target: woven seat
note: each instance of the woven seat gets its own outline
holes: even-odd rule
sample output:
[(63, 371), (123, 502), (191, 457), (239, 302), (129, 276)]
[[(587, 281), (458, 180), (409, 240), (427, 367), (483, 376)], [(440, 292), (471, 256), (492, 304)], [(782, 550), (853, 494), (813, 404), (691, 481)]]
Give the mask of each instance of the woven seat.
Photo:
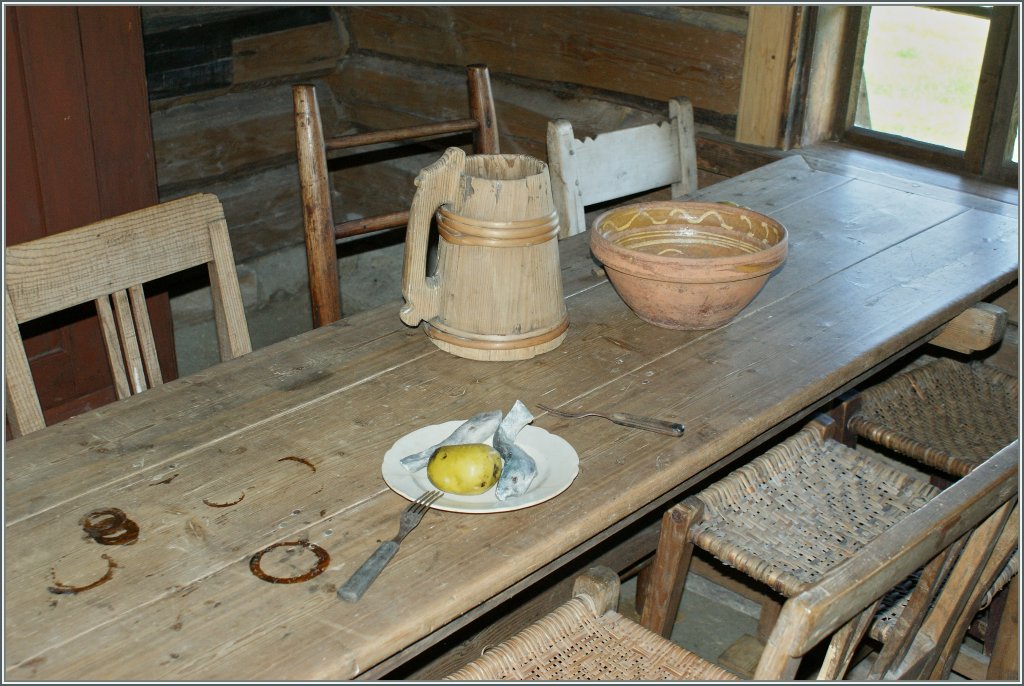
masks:
[(736, 676), (613, 611), (600, 613), (589, 596), (578, 595), (507, 641), (486, 651), (483, 656), (456, 672), (447, 676), (445, 680), (502, 680), (563, 681), (570, 680), (661, 681), (737, 680)]
[[(899, 374), (860, 393), (849, 415), (848, 429), (858, 435), (954, 477), (963, 477), (995, 452), (1015, 439), (1019, 433), (1017, 415), (1019, 383), (1016, 378), (979, 362), (966, 363), (946, 358), (941, 358)], [(987, 608), (995, 595), (1006, 586), (1019, 569), (1019, 551), (1012, 558), (986, 596), (981, 608)], [(887, 617), (883, 615), (872, 629), (872, 636), (884, 641), (891, 622), (904, 605), (898, 604)], [(987, 635), (983, 637), (987, 643), (993, 639)]]
[(1016, 378), (978, 362), (965, 363), (941, 357), (935, 361), (900, 374), (860, 393), (860, 408), (852, 413), (848, 426), (858, 435), (954, 476), (966, 475), (983, 460), (1014, 440), (1018, 434), (1017, 413), (1019, 386)]
[(701, 492), (697, 497), (703, 504), (704, 516), (691, 527), (692, 543), (788, 597), (795, 594), (937, 494), (937, 488), (831, 439), (823, 439), (815, 429), (807, 428)]

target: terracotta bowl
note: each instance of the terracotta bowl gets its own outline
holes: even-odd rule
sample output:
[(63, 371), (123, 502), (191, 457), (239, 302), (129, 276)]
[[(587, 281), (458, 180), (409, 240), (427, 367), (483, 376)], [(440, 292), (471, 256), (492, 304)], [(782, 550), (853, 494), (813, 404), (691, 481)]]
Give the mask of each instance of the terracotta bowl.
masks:
[(714, 328), (726, 323), (751, 302), (770, 276), (786, 259), (788, 248), (788, 231), (778, 222), (762, 214), (740, 207), (715, 203), (665, 201), (626, 205), (603, 213), (592, 223), (591, 248), (595, 257), (602, 262), (609, 279), (626, 304), (642, 319), (658, 326), (685, 330)]

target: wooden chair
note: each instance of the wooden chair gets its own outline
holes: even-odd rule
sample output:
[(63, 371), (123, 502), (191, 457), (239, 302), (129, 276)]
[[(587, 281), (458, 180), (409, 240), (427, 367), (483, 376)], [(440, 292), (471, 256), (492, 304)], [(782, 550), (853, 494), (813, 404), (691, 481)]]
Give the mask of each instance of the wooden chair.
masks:
[(386, 143), (439, 137), (468, 132), (473, 134), (473, 151), (478, 154), (499, 154), (497, 123), (488, 70), (485, 65), (469, 65), (467, 71), (469, 118), (325, 138), (323, 131), (315, 89), (312, 85), (295, 85), (293, 91), (297, 153), (314, 329), (341, 319), (341, 298), (337, 262), (336, 241), (343, 238), (406, 226), (409, 216), (408, 209), (387, 214), (338, 223), (334, 222), (326, 155), (333, 151), (357, 148)]
[[(792, 681), (804, 655), (826, 638), (830, 643), (817, 678), (841, 679), (850, 667), (855, 650), (886, 595), (914, 572), (924, 569), (897, 622), (897, 629), (869, 668), (873, 678), (946, 678), (973, 609), (1017, 541), (1017, 445), (1005, 448), (970, 475), (864, 545), (844, 563), (803, 588), (787, 601), (755, 671), (754, 679)], [(596, 566), (577, 579), (570, 601), (446, 678), (450, 680), (709, 680), (736, 679), (732, 674), (617, 613), (618, 577), (612, 570)], [(676, 545), (658, 549), (656, 565), (663, 566), (674, 554), (684, 530), (668, 525), (662, 530), (677, 538)]]
[[(690, 532), (680, 558), (681, 570), (671, 570), (671, 580), (662, 575), (666, 572), (648, 568), (642, 572), (638, 593), (642, 605), (650, 589), (680, 595), (694, 544), (788, 598), (857, 550), (866, 541), (939, 492), (935, 486), (884, 466), (879, 460), (855, 448), (854, 422), (858, 400), (851, 400), (812, 424), (810, 428), (686, 501), (676, 512), (674, 525)], [(938, 337), (955, 347), (975, 349), (989, 345), (1001, 330), (999, 318), (972, 308), (945, 327)], [(974, 451), (976, 462), (1016, 438), (1015, 413), (1011, 430), (1006, 431), (1006, 421)], [(670, 631), (672, 617), (646, 616), (646, 623), (660, 631)], [(937, 411), (938, 421), (961, 428), (952, 418), (967, 416), (961, 411)], [(770, 616), (763, 618), (758, 631), (765, 640)], [(1010, 571), (1020, 560), (1016, 555), (1010, 562)], [(657, 602), (650, 606), (653, 613), (661, 605)]]
[(1016, 378), (980, 362), (962, 362), (948, 358), (938, 358), (931, 362), (895, 375), (883, 382), (865, 389), (850, 401), (848, 426), (858, 435), (954, 477), (966, 475), (991, 454), (994, 447), (1004, 445), (1019, 435), (1018, 414), (1019, 383)]
[(196, 194), (90, 224), (76, 229), (5, 248), (5, 345), (7, 414), (14, 437), (44, 428), (45, 424), (18, 324), (94, 300), (119, 400), (163, 382), (143, 291), (144, 283), (200, 265), (208, 265), (221, 359), (227, 360), (252, 351), (223, 208), (215, 195)]
[[(936, 495), (940, 490), (927, 481), (894, 469), (877, 458), (842, 443), (841, 424), (823, 414), (800, 431), (669, 511), (662, 524), (662, 547), (673, 541), (683, 541), (677, 555), (661, 554), (657, 560), (673, 562), (664, 570), (652, 564), (642, 571), (638, 584), (638, 604), (642, 606), (644, 625), (666, 636), (670, 633), (675, 614), (658, 614), (682, 595), (694, 545), (785, 597), (790, 597), (857, 552), (861, 547)], [(762, 639), (770, 630), (770, 616), (762, 621)]]
[[(866, 439), (952, 477), (959, 477), (968, 473), (996, 450), (1019, 435), (1018, 416), (1019, 380), (1004, 372), (977, 361), (968, 362), (942, 357), (911, 368), (849, 396), (836, 411), (853, 437)], [(954, 318), (928, 342), (965, 355), (985, 350), (1003, 339), (1008, 317), (1005, 309), (988, 303), (978, 303)]]
[(576, 139), (570, 122), (562, 118), (548, 123), (547, 150), (553, 194), (561, 228), (560, 237), (567, 237), (587, 230), (584, 208), (594, 204), (671, 185), (673, 197), (680, 197), (697, 191), (697, 171), (693, 108), (688, 98), (679, 97), (669, 100), (669, 119), (664, 122), (608, 132), (583, 140)]
[[(840, 409), (850, 432), (954, 478), (959, 478), (973, 470), (996, 449), (1019, 437), (1018, 413), (1019, 383), (1017, 378), (977, 361), (963, 362), (948, 358), (938, 358), (920, 366), (907, 370), (852, 396)], [(989, 613), (971, 634), (984, 641), (986, 654), (994, 650), (1000, 621), (987, 621), (993, 617), (1003, 618), (1003, 608), (1010, 613), (1010, 621), (1016, 623), (1017, 608), (1002, 605), (999, 611)], [(1006, 311), (983, 304), (965, 312), (973, 321), (979, 316), (995, 316), (998, 323), (982, 338), (990, 344), (1001, 338), (1006, 316)], [(997, 591), (1004, 589), (1019, 572), (1020, 554), (1016, 551), (982, 605), (987, 610)], [(983, 343), (953, 348), (963, 352), (988, 347)]]

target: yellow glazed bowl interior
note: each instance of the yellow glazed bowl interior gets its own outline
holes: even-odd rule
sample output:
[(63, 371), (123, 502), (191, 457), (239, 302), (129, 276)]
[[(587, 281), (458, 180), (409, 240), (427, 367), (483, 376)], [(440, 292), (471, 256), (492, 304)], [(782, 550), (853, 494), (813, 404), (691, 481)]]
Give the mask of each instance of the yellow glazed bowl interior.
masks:
[(591, 249), (597, 259), (601, 261), (611, 282), (628, 306), (641, 318), (655, 325), (676, 329), (705, 329), (725, 324), (750, 303), (773, 272), (783, 264), (788, 252), (788, 233), (779, 222), (753, 210), (717, 203), (681, 202), (664, 201), (626, 205), (604, 213), (594, 221), (591, 233)]

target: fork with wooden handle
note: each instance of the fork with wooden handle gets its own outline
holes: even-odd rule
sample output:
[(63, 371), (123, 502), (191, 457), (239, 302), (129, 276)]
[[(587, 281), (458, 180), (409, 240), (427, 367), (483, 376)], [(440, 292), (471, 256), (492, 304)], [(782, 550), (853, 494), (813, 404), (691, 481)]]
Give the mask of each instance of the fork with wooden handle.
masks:
[(685, 428), (683, 424), (670, 422), (642, 416), (619, 412), (608, 413), (594, 412), (580, 412), (576, 413), (559, 410), (538, 403), (537, 407), (554, 415), (567, 418), (578, 418), (590, 416), (595, 416), (607, 419), (619, 425), (647, 430), (678, 437), (684, 433)]
[(392, 539), (382, 542), (377, 549), (352, 575), (336, 592), (339, 597), (350, 602), (357, 602), (398, 551), (399, 545), (412, 529), (416, 527), (432, 504), (442, 496), (441, 491), (426, 491), (401, 513), (399, 533)]

